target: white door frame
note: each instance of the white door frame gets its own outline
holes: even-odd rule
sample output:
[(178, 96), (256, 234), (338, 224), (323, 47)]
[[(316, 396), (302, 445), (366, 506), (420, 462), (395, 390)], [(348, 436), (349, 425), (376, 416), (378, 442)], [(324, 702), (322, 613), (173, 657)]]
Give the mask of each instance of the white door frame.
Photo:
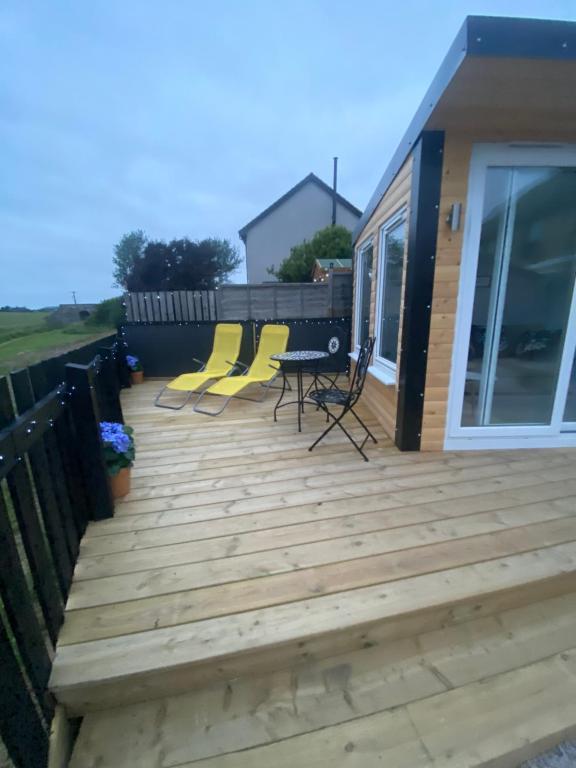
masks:
[(476, 144), (473, 148), (470, 166), (465, 225), (463, 239), (456, 322), (452, 358), (445, 441), (445, 450), (491, 448), (546, 447), (576, 445), (576, 433), (562, 432), (562, 419), (576, 344), (576, 289), (573, 293), (551, 421), (550, 425), (522, 425), (461, 427), (461, 416), (467, 368), (469, 343), (475, 292), (487, 167), (493, 166), (561, 166), (576, 167), (576, 145), (532, 145), (508, 144)]

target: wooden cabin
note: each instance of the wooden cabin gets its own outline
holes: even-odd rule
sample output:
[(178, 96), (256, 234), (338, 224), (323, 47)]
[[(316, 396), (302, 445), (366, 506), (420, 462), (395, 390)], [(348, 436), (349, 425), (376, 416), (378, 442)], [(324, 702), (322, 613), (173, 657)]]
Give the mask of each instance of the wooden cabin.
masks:
[(376, 336), (375, 350), (364, 393), (365, 401), (401, 450), (428, 450), (576, 446), (576, 98), (576, 23), (512, 18), (467, 17), (372, 196), (355, 232), (355, 297), (352, 359), (366, 335)]

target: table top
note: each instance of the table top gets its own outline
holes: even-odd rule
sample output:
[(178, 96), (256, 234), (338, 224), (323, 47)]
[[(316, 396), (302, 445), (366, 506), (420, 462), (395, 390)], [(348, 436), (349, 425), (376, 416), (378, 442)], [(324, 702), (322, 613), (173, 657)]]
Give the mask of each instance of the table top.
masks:
[(314, 350), (301, 350), (299, 351), (290, 351), (271, 355), (270, 359), (280, 362), (306, 362), (319, 360), (329, 357), (329, 353), (324, 351)]

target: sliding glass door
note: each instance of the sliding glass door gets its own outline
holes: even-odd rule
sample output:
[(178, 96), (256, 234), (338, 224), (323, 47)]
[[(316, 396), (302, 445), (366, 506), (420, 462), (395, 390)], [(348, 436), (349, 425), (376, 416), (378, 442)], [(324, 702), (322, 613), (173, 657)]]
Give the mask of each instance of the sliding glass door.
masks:
[(576, 154), (573, 150), (497, 147), (479, 146), (473, 159), (468, 206), (469, 224), (464, 248), (459, 303), (459, 316), (451, 400), (451, 434), (471, 437), (549, 435), (576, 428), (576, 391), (574, 353), (576, 330), (575, 286), (576, 270)]

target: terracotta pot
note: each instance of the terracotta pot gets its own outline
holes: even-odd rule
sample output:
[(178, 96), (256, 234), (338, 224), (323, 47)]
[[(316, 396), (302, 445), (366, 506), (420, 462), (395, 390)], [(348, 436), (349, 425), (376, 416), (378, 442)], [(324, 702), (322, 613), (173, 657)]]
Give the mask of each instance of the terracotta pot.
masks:
[(127, 495), (130, 490), (130, 483), (131, 481), (130, 468), (127, 467), (120, 470), (117, 474), (109, 476), (110, 488), (114, 499), (121, 498)]
[(137, 385), (142, 383), (144, 378), (144, 373), (141, 369), (140, 371), (131, 371), (130, 375), (131, 379), (131, 384), (133, 385)]

